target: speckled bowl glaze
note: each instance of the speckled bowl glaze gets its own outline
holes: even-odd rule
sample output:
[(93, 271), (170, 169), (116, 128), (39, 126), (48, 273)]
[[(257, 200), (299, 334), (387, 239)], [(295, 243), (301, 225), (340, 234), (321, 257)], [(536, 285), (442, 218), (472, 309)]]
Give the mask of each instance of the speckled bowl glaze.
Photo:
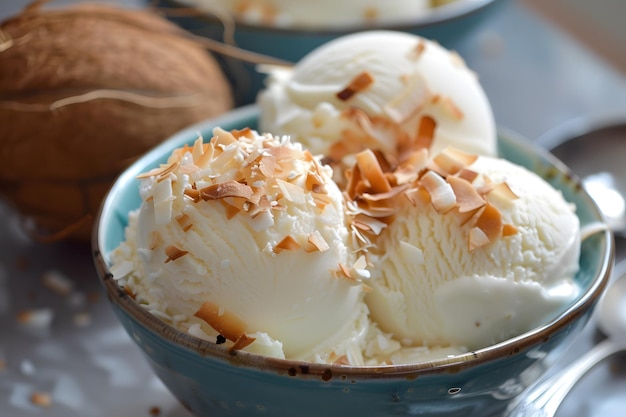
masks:
[[(148, 153), (127, 169), (116, 181), (105, 200), (96, 223), (93, 244), (95, 265), (115, 313), (128, 333), (143, 351), (154, 371), (184, 405), (199, 416), (270, 416), (278, 417), (387, 416), (487, 416), (500, 414), (509, 402), (544, 373), (587, 323), (593, 308), (606, 285), (613, 265), (614, 248), (611, 232), (600, 232), (583, 242), (579, 271), (575, 279), (584, 291), (556, 319), (536, 329), (502, 343), (462, 355), (430, 362), (396, 366), (355, 367), (316, 364), (270, 358), (238, 351), (230, 353), (222, 346), (193, 337), (177, 330), (151, 315), (116, 285), (109, 270), (108, 254), (123, 241), (128, 212), (140, 205), (137, 175), (165, 162), (173, 149), (193, 142), (198, 133), (211, 138), (212, 127), (219, 126), (226, 129), (255, 128), (258, 115), (256, 106), (246, 106), (219, 118), (188, 128)], [(500, 133), (499, 150), (501, 156), (535, 171), (561, 190), (567, 199), (575, 203), (582, 225), (600, 221), (601, 215), (596, 205), (564, 165), (549, 155), (508, 133)]]
[[(404, 31), (435, 40), (447, 48), (453, 49), (495, 9), (496, 5), (508, 0), (461, 0), (457, 2), (442, 6), (428, 14), (402, 25), (372, 25), (357, 27), (326, 29), (302, 29), (269, 27), (238, 22), (235, 27), (234, 40), (240, 48), (283, 60), (295, 63), (312, 50), (338, 37), (362, 30), (371, 30), (382, 29)], [(252, 103), (263, 84), (264, 76), (256, 71), (256, 65), (222, 57), (221, 62), (234, 88), (237, 104), (242, 105)], [(165, 11), (165, 15), (173, 22), (195, 34), (215, 40), (223, 40), (224, 25), (210, 15), (193, 15), (183, 16)], [(189, 7), (176, 0), (157, 0), (156, 5), (165, 10)]]

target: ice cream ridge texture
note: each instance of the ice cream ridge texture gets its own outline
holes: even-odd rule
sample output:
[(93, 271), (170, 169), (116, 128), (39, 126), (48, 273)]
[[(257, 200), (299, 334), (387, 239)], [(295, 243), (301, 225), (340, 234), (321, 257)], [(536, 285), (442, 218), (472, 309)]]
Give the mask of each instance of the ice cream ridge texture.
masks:
[(111, 254), (113, 276), (145, 308), (181, 330), (224, 346), (281, 358), (358, 365), (410, 363), (444, 357), (491, 345), (528, 331), (554, 317), (579, 291), (572, 279), (578, 269), (581, 233), (574, 206), (537, 174), (498, 157), (492, 110), (478, 81), (459, 56), (426, 39), (404, 33), (377, 31), (346, 36), (320, 47), (292, 68), (270, 68), (267, 88), (259, 95), (259, 132), (249, 128), (228, 132), (216, 127), (212, 137), (174, 151), (166, 164), (140, 175), (142, 206), (130, 214), (125, 241)]

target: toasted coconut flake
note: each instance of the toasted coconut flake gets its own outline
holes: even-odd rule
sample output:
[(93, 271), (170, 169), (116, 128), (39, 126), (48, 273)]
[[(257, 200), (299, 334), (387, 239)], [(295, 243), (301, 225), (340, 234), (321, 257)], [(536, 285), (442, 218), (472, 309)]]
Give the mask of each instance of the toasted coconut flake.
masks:
[(319, 193), (325, 192), (324, 189), (324, 182), (319, 173), (317, 172), (308, 172), (307, 175), (305, 184), (307, 191), (313, 191)]
[(237, 138), (230, 132), (226, 131), (219, 127), (213, 128), (213, 137), (210, 141), (215, 144), (216, 147), (220, 145), (224, 147), (236, 142)]
[(395, 123), (389, 119), (378, 116), (372, 118), (372, 130), (370, 134), (376, 141), (374, 153), (376, 153), (382, 168), (386, 171), (385, 164), (398, 165), (393, 154), (400, 149), (407, 149), (412, 142), (412, 138), (402, 127), (399, 123)]
[(253, 134), (253, 130), (249, 127), (245, 127), (245, 128), (239, 130), (235, 129), (231, 130), (231, 134), (236, 138), (238, 139), (242, 137), (246, 137), (251, 138)]
[(193, 165), (184, 165), (180, 167), (179, 171), (181, 174), (188, 175), (193, 178), (200, 170), (199, 166)]
[(445, 179), (451, 186), (455, 195), (459, 212), (462, 213), (470, 212), (483, 207), (486, 203), (485, 199), (477, 192), (470, 182), (454, 176), (449, 176)]
[(331, 363), (337, 365), (350, 365), (349, 359), (348, 358), (345, 354), (338, 357), (332, 359), (334, 360), (330, 360)]
[(252, 204), (248, 210), (248, 214), (253, 218), (261, 214), (261, 212), (268, 211), (271, 209), (271, 203), (268, 199), (266, 195), (261, 195), (258, 200), (257, 204)]
[(471, 183), (478, 177), (478, 173), (477, 172), (467, 168), (462, 168), (457, 174), (458, 177), (467, 181)]
[(506, 182), (501, 182), (503, 183), (494, 184), (493, 187), (489, 193), (490, 194), (494, 193), (495, 194), (509, 200), (515, 200), (519, 198), (519, 197), (510, 187)]
[(369, 238), (353, 224), (351, 224), (350, 227), (352, 233), (354, 237), (358, 242), (360, 247), (359, 249), (362, 250), (366, 250), (371, 244), (371, 242)]
[[(437, 168), (431, 168), (444, 175), (453, 175), (457, 173), (462, 169), (474, 161), (469, 156), (469, 154), (459, 153), (455, 152), (452, 148), (447, 148), (447, 149), (434, 156), (431, 162), (435, 164)], [(476, 156), (474, 160), (478, 157)]]
[(395, 179), (397, 185), (406, 184), (415, 181), (418, 177), (419, 172), (425, 167), (428, 160), (429, 151), (423, 147), (422, 149), (414, 150), (403, 154), (400, 165), (393, 172)]
[(222, 199), (218, 201), (220, 201), (225, 210), (225, 215), (228, 220), (230, 220), (240, 213), (243, 209), (239, 206), (231, 204), (225, 199)]
[(463, 69), (467, 69), (467, 64), (466, 64), (464, 59), (463, 58), (458, 52), (454, 51), (450, 51), (449, 55), (451, 60), (453, 64), (454, 65), (458, 67)]
[(110, 269), (112, 275), (114, 280), (118, 280), (127, 276), (134, 270), (134, 264), (130, 261), (125, 261), (118, 263), (114, 264)]
[(382, 221), (376, 219), (372, 217), (361, 214), (357, 214), (352, 222), (354, 226), (361, 230), (369, 232), (377, 236), (381, 234), (382, 230), (383, 230), (389, 225)]
[(489, 203), (486, 203), (484, 209), (478, 218), (476, 222), (475, 226), (481, 229), (490, 241), (492, 241), (501, 236), (503, 227), (502, 216), (500, 212), (496, 207)]
[(199, 190), (200, 196), (204, 201), (209, 200), (220, 199), (228, 197), (238, 197), (248, 199), (252, 197), (253, 191), (251, 187), (245, 184), (242, 184), (236, 181), (228, 181), (223, 183), (213, 184)]
[(361, 278), (366, 278), (366, 279), (371, 277), (371, 273), (367, 270), (368, 262), (367, 264), (367, 259), (365, 255), (361, 255), (355, 262), (353, 265), (353, 269), (357, 275)]
[(283, 146), (268, 148), (267, 152), (274, 157), (279, 165), (283, 164), (288, 163), (295, 160), (301, 160), (304, 156), (302, 151), (300, 150)]
[(429, 193), (432, 205), (438, 213), (446, 213), (456, 206), (456, 197), (451, 185), (438, 174), (433, 171), (429, 171), (421, 177), (420, 181), (422, 185)]
[(339, 268), (339, 276), (348, 279), (349, 281), (356, 282), (355, 278), (353, 277), (349, 268), (345, 265), (341, 263), (338, 264)]
[(411, 167), (407, 166), (408, 167), (402, 167), (393, 172), (394, 177), (397, 184), (407, 184), (411, 183), (417, 179), (418, 175), (417, 171)]
[(298, 243), (292, 236), (288, 235), (286, 237), (282, 239), (279, 243), (274, 246), (274, 252), (278, 254), (284, 250), (292, 251), (296, 251), (300, 249), (300, 245)]
[(352, 168), (346, 171), (345, 175), (348, 180), (345, 188), (345, 192), (348, 196), (350, 200), (351, 200), (357, 197), (357, 189), (359, 185), (363, 180), (363, 176), (360, 169), (358, 165), (354, 165)]
[(434, 139), (435, 131), (437, 124), (434, 118), (425, 115), (421, 117), (420, 122), (418, 126), (417, 135), (414, 142), (414, 149), (429, 149), (431, 146)]
[(216, 331), (230, 341), (235, 342), (243, 335), (244, 335), (247, 327), (246, 323), (234, 314), (227, 311), (221, 308), (215, 303), (207, 301), (203, 303), (194, 315), (196, 317), (204, 321)]
[(489, 243), (490, 241), (486, 234), (478, 227), (472, 227), (469, 232), (469, 250), (472, 251)]
[(307, 241), (309, 245), (306, 246), (305, 249), (306, 252), (314, 252), (312, 251), (324, 252), (330, 248), (329, 245), (323, 237), (318, 231), (314, 231), (313, 233), (309, 234)]
[(439, 99), (438, 103), (446, 114), (456, 120), (461, 120), (464, 118), (464, 114), (460, 108), (457, 105), (449, 96), (443, 96)]
[(34, 328), (47, 328), (50, 324), (54, 318), (54, 314), (52, 310), (47, 308), (40, 308), (42, 309), (26, 310), (18, 312), (17, 317), (17, 322), (22, 325)]
[(480, 215), (484, 209), (484, 208), (486, 204), (477, 209), (463, 213), (458, 213), (458, 214), (460, 221), (459, 225), (462, 226), (469, 224), (474, 225), (476, 220)]
[(197, 159), (201, 157), (204, 153), (205, 149), (205, 145), (203, 141), (203, 136), (199, 135), (194, 142), (191, 153), (193, 158), (194, 163), (196, 163)]
[(172, 261), (174, 261), (188, 254), (188, 251), (182, 250), (173, 245), (168, 245), (165, 249), (165, 253), (167, 257), (164, 263), (168, 263)]
[(442, 151), (457, 160), (463, 165), (468, 166), (474, 163), (474, 162), (480, 157), (476, 154), (465, 152), (457, 148), (449, 146)]
[(164, 178), (176, 169), (179, 165), (179, 161), (176, 161), (166, 165), (162, 165), (158, 168), (153, 169), (147, 172), (137, 175), (136, 179), (142, 179), (154, 177), (158, 179)]
[(51, 394), (44, 392), (35, 392), (31, 394), (30, 399), (31, 403), (39, 407), (45, 408), (49, 408), (52, 404), (52, 398)]
[(429, 151), (425, 148), (420, 148), (418, 149), (412, 149), (406, 152), (401, 155), (399, 167), (402, 168), (408, 165), (412, 169), (418, 171), (425, 167), (429, 157)]
[(238, 350), (241, 350), (253, 343), (256, 339), (256, 338), (248, 336), (246, 333), (243, 333), (234, 343), (228, 350), (231, 352)]
[(391, 188), (388, 192), (382, 192), (374, 194), (366, 193), (361, 194), (361, 197), (365, 200), (374, 202), (379, 201), (383, 201), (390, 200), (397, 196), (401, 194), (409, 188), (409, 184), (405, 184)]
[(155, 250), (163, 241), (161, 234), (157, 231), (155, 230), (150, 233), (148, 241), (148, 249), (151, 250)]
[(311, 150), (305, 149), (303, 152), (303, 159), (308, 162), (315, 164), (316, 168), (316, 172), (320, 173), (319, 172), (319, 164), (318, 164), (316, 159), (310, 151)]
[(423, 39), (419, 39), (416, 46), (409, 52), (408, 58), (411, 60), (416, 60), (420, 58), (424, 52), (427, 46), (425, 40)]
[(277, 168), (278, 163), (276, 159), (273, 155), (265, 155), (261, 157), (259, 164), (259, 171), (267, 178), (273, 177), (275, 172)]
[[(495, 185), (490, 182), (486, 182), (475, 186), (477, 192), (482, 195), (485, 196), (489, 194), (493, 190)], [(484, 175), (483, 178), (485, 178)]]
[(383, 172), (379, 163), (374, 153), (369, 148), (356, 155), (357, 164), (363, 176), (368, 182), (373, 193), (382, 193), (390, 191), (391, 187), (386, 177)]
[(252, 217), (249, 218), (248, 223), (253, 230), (257, 232), (262, 230), (266, 230), (274, 224), (274, 219), (273, 215), (270, 210), (261, 210)]
[(299, 205), (303, 205), (306, 201), (304, 189), (299, 186), (289, 182), (280, 179), (276, 179), (276, 183), (282, 193), (284, 198), (288, 201), (292, 202)]
[(427, 190), (422, 187), (412, 188), (406, 191), (404, 195), (409, 201), (412, 206), (423, 205), (431, 202), (431, 198)]
[(380, 12), (378, 8), (374, 7), (368, 7), (363, 10), (362, 15), (363, 19), (372, 22), (379, 18), (380, 14)]
[(198, 157), (194, 156), (193, 160), (195, 165), (200, 168), (204, 168), (208, 167), (211, 161), (215, 155), (215, 149), (214, 144), (210, 143), (203, 147), (202, 152)]
[[(349, 146), (350, 141), (344, 138), (352, 134), (345, 132), (342, 135), (343, 139), (337, 141), (332, 144), (329, 148), (323, 162), (329, 165), (333, 165), (342, 160), (344, 156), (351, 153), (352, 149), (350, 145)], [(360, 145), (357, 149), (357, 151), (361, 149)]]
[(184, 195), (189, 198), (195, 203), (196, 203), (201, 200), (200, 193), (197, 189), (189, 188), (185, 188), (183, 192)]
[(433, 162), (447, 174), (450, 175), (456, 174), (464, 168), (472, 164), (478, 159), (478, 155), (466, 153), (452, 147), (448, 147), (432, 158)]
[(514, 225), (510, 224), (504, 224), (502, 230), (502, 236), (505, 237), (511, 236), (517, 234), (518, 232), (518, 230)]
[(136, 300), (136, 297), (138, 295), (134, 292), (128, 287), (124, 287), (122, 288), (124, 292), (125, 293), (131, 298), (131, 299)]
[(313, 193), (313, 198), (315, 205), (318, 209), (324, 211), (325, 207), (332, 203), (332, 198), (328, 194), (322, 193)]
[(351, 81), (349, 85), (335, 95), (339, 100), (346, 101), (348, 100), (356, 94), (365, 90), (374, 82), (373, 76), (369, 72), (365, 71), (359, 74)]
[(193, 227), (193, 224), (192, 220), (187, 214), (183, 213), (175, 218), (177, 222), (183, 231), (187, 232), (189, 230)]
[[(393, 216), (398, 212), (399, 208), (394, 205), (382, 205), (378, 206), (371, 204), (365, 205), (358, 205), (356, 211), (357, 212), (373, 218), (377, 218), (383, 220), (386, 218)], [(381, 203), (388, 203), (390, 202), (384, 201)]]

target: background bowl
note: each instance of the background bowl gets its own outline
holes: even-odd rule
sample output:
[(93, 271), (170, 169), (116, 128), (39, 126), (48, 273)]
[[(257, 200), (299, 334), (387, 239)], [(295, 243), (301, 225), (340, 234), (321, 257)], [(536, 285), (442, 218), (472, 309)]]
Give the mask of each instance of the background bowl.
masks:
[[(610, 231), (599, 233), (584, 241), (580, 261), (580, 270), (575, 279), (584, 291), (556, 319), (527, 333), (493, 346), (450, 358), (408, 365), (365, 367), (315, 364), (270, 358), (239, 351), (229, 354), (226, 348), (178, 331), (150, 314), (118, 287), (109, 270), (108, 254), (122, 242), (129, 211), (140, 206), (137, 175), (165, 162), (172, 150), (186, 144), (192, 144), (199, 133), (210, 138), (212, 127), (219, 126), (228, 130), (256, 126), (258, 111), (255, 106), (246, 106), (217, 119), (188, 128), (145, 155), (120, 176), (104, 201), (94, 232), (94, 259), (97, 271), (116, 315), (133, 340), (139, 345), (155, 372), (178, 399), (189, 409), (201, 416), (295, 416), (304, 417), (417, 415), (424, 416), (487, 416), (501, 413), (509, 401), (532, 383), (547, 370), (588, 321), (592, 309), (606, 285), (613, 265), (613, 241)], [(565, 166), (551, 156), (508, 133), (500, 133), (499, 154), (536, 172), (562, 191), (566, 199), (575, 203), (582, 225), (600, 221), (601, 215), (596, 205)]]
[[(277, 28), (236, 22), (234, 37), (236, 45), (244, 49), (294, 63), (298, 61), (309, 52), (325, 43), (338, 37), (362, 30), (384, 29), (404, 31), (435, 40), (448, 49), (455, 49), (458, 41), (462, 40), (493, 10), (497, 3), (502, 3), (507, 0), (457, 0), (459, 1), (442, 6), (423, 16), (398, 25), (370, 25), (361, 27), (316, 29)], [(166, 17), (187, 30), (197, 35), (216, 40), (223, 40), (224, 25), (209, 14), (198, 14), (183, 16), (175, 11), (190, 7), (177, 0), (157, 0), (151, 2), (164, 11)], [(257, 72), (254, 64), (246, 63), (217, 54), (234, 88), (237, 106), (254, 102), (257, 93), (263, 84), (264, 75)]]

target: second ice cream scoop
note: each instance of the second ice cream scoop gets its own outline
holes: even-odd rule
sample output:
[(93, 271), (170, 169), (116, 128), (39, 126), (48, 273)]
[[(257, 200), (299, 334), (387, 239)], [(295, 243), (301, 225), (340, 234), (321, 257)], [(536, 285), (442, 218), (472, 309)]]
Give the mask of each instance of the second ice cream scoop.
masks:
[[(394, 200), (394, 211), (367, 248), (372, 266), (371, 292), (365, 296), (373, 321), (408, 345), (445, 346), (463, 346), (475, 349), (496, 343), (529, 330), (555, 314), (577, 295), (578, 288), (572, 281), (577, 270), (581, 236), (579, 222), (574, 206), (567, 202), (559, 192), (535, 173), (503, 159), (491, 157), (471, 157), (466, 166), (449, 164), (459, 153), (449, 151), (441, 154), (420, 171), (420, 178)], [(371, 199), (377, 203), (368, 209), (373, 212), (382, 200)], [(456, 173), (441, 173), (453, 167)]]

